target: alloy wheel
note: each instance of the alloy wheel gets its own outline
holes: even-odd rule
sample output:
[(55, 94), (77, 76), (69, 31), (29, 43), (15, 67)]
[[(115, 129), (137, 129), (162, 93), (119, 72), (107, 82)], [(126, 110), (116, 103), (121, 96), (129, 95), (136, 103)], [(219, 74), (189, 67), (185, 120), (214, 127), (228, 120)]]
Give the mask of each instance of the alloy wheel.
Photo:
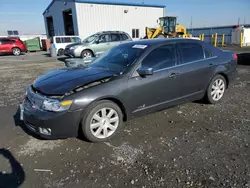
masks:
[(110, 108), (103, 108), (99, 110), (98, 110), (93, 116), (90, 122), (90, 128), (92, 135), (99, 139), (104, 139), (110, 137), (116, 130), (119, 124), (119, 118), (118, 114), (114, 109)]
[(85, 52), (83, 55), (84, 58), (91, 58), (92, 56), (93, 55), (89, 52)]
[(225, 82), (221, 79), (216, 79), (213, 84), (212, 87), (211, 95), (213, 100), (216, 101), (220, 100), (222, 97), (225, 91)]
[(13, 50), (13, 54), (17, 56), (20, 55), (20, 50), (18, 48), (14, 48)]

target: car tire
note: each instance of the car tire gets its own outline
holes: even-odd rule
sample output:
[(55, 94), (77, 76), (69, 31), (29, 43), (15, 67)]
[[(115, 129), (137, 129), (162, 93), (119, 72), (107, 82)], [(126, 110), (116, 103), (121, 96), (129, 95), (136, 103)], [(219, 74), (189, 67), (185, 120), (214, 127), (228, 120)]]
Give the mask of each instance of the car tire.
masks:
[(12, 49), (12, 54), (15, 56), (20, 56), (21, 52), (22, 51), (18, 48), (16, 47)]
[[(84, 116), (82, 120), (81, 126), (83, 135), (88, 141), (93, 142), (104, 142), (110, 139), (111, 138), (119, 131), (123, 124), (123, 114), (119, 106), (113, 102), (108, 100), (103, 100), (94, 103), (88, 107), (86, 111), (84, 111)], [(102, 114), (104, 111), (105, 115)], [(109, 121), (112, 120), (112, 122)]]
[(64, 55), (64, 48), (63, 50), (62, 48), (58, 50), (58, 56), (60, 56)]
[(90, 58), (94, 56), (92, 52), (93, 51), (87, 50), (83, 50), (81, 53), (81, 58)]
[(215, 104), (220, 102), (223, 97), (227, 87), (227, 83), (225, 78), (221, 75), (218, 75), (214, 76), (212, 80), (211, 80), (209, 85), (207, 89), (205, 98), (208, 103), (211, 104)]

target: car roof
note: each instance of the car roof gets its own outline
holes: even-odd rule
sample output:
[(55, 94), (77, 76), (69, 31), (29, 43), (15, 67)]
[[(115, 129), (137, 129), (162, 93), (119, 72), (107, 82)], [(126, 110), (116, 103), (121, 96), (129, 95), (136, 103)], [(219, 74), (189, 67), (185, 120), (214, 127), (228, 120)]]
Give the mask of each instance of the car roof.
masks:
[(76, 35), (57, 35), (52, 37), (56, 38), (54, 37), (60, 37), (64, 38), (69, 37), (80, 37)]
[(126, 32), (122, 31), (101, 31), (96, 33), (97, 34), (102, 34), (113, 33), (126, 34), (128, 34)]
[(20, 38), (16, 37), (0, 37), (0, 40), (6, 39), (13, 40), (20, 40)]
[(123, 43), (125, 44), (138, 45), (142, 45), (153, 46), (163, 44), (170, 42), (182, 41), (183, 42), (194, 42), (199, 43), (203, 42), (195, 39), (179, 38), (157, 38), (155, 39), (145, 39), (137, 40), (129, 42)]

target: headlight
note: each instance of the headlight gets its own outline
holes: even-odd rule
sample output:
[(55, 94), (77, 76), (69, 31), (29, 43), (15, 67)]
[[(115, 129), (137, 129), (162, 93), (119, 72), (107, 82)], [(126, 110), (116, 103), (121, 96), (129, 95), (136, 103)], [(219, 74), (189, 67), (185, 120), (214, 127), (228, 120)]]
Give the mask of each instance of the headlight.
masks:
[(73, 50), (79, 47), (80, 46), (74, 46), (70, 47), (70, 50)]
[(74, 101), (68, 100), (64, 101), (60, 101), (51, 99), (47, 99), (43, 101), (42, 109), (44, 110), (56, 112), (60, 112), (68, 110), (71, 106), (73, 102)]

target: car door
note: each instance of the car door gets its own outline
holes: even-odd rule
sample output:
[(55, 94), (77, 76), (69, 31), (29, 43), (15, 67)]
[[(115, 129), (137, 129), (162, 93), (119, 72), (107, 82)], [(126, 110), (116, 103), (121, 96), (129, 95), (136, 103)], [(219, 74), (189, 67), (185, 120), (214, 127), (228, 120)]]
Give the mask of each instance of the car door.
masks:
[(111, 48), (110, 41), (110, 35), (108, 34), (104, 34), (100, 35), (98, 39), (97, 38), (96, 42), (91, 45), (91, 48), (97, 56), (103, 53), (109, 49)]
[(212, 76), (214, 71), (214, 67), (215, 58), (218, 58), (216, 57), (211, 55), (211, 56), (206, 57), (203, 46), (201, 44), (194, 42), (181, 42), (177, 44), (178, 50), (180, 54), (180, 62), (178, 66), (175, 70), (175, 72), (177, 75), (176, 79), (181, 83), (182, 83), (182, 88), (180, 91), (180, 96), (183, 98), (195, 98), (195, 96), (201, 96), (204, 92), (205, 91)]
[(177, 56), (175, 48), (175, 44), (168, 44), (156, 48), (151, 51), (141, 62), (138, 67), (149, 67), (153, 68), (153, 74), (145, 77), (140, 77), (135, 70), (134, 73), (128, 82), (129, 90), (129, 98), (134, 102), (130, 104), (131, 112), (132, 110), (132, 115), (136, 116), (141, 113), (149, 112), (153, 112), (167, 107), (168, 102), (173, 100), (177, 97), (180, 87), (176, 81), (176, 80), (171, 77), (172, 73), (172, 68), (173, 70), (177, 63)]

